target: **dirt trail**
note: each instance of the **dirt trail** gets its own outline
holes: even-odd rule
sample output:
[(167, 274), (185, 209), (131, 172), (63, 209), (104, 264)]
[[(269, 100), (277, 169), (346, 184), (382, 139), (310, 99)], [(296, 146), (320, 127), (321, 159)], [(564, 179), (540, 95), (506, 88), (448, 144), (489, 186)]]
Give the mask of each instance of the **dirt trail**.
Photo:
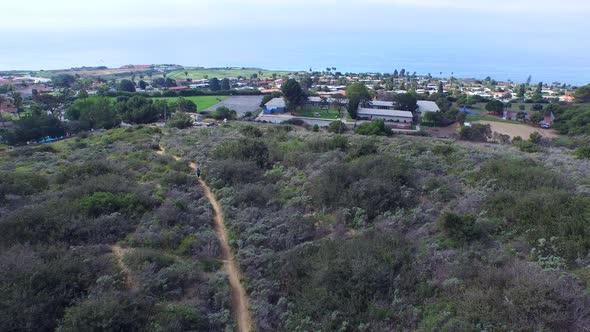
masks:
[[(247, 332), (252, 330), (252, 324), (250, 314), (248, 308), (248, 297), (240, 281), (240, 272), (229, 244), (227, 230), (225, 224), (221, 206), (208, 186), (201, 178), (197, 179), (204, 190), (205, 195), (213, 208), (214, 216), (214, 229), (220, 242), (221, 252), (221, 259), (223, 263), (225, 271), (228, 275), (229, 280), (232, 306), (233, 315), (235, 320), (238, 332)], [(189, 167), (194, 171), (198, 166), (194, 162), (190, 162)], [(163, 148), (158, 153), (164, 155), (165, 151)], [(174, 160), (182, 159), (173, 155)]]
[(125, 249), (117, 245), (112, 245), (111, 248), (112, 252), (114, 255), (117, 263), (125, 276), (126, 285), (128, 289), (132, 291), (136, 291), (139, 287), (137, 281), (133, 277), (132, 273), (123, 261), (123, 255), (129, 251), (129, 249)]

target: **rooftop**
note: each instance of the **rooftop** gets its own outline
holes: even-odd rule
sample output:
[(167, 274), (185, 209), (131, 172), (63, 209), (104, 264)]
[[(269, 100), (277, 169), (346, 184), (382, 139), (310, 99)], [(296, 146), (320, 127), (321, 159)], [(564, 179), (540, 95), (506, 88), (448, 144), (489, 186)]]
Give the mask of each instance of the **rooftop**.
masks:
[(283, 98), (281, 97), (277, 97), (279, 98), (274, 98), (265, 104), (265, 107), (270, 108), (284, 108), (285, 106), (285, 102)]
[(358, 115), (379, 116), (400, 117), (413, 118), (413, 114), (410, 111), (392, 110), (374, 109), (368, 108), (359, 108), (358, 111)]

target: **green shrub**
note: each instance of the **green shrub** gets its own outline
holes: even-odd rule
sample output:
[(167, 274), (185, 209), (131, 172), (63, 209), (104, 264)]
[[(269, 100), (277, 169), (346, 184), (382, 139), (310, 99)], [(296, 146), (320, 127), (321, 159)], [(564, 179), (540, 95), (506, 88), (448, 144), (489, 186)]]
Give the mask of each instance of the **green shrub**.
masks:
[(590, 159), (590, 146), (584, 146), (586, 147), (581, 147), (576, 150), (575, 154), (577, 158), (582, 159)]
[(375, 120), (370, 122), (365, 122), (359, 125), (355, 131), (356, 134), (363, 135), (386, 136), (393, 134), (390, 128), (386, 126), (384, 120)]
[(61, 324), (56, 331), (60, 332), (93, 331), (137, 331), (144, 330), (148, 322), (152, 315), (152, 300), (122, 293), (115, 294), (107, 294), (97, 298), (90, 298), (77, 305), (68, 308)]
[(160, 270), (167, 267), (171, 266), (175, 261), (173, 257), (169, 255), (163, 253), (157, 250), (146, 248), (137, 248), (130, 251), (124, 255), (123, 259), (126, 265), (130, 267), (133, 271), (139, 271), (148, 265), (153, 266), (155, 270)]
[(312, 182), (310, 191), (315, 203), (335, 209), (343, 206), (350, 207), (359, 207), (366, 211), (370, 220), (386, 211), (393, 209), (412, 206), (414, 202), (414, 197), (405, 191), (413, 186), (413, 176), (406, 164), (390, 157), (370, 156), (354, 160), (350, 163), (336, 165), (323, 170)]
[(211, 117), (218, 120), (222, 120), (226, 119), (229, 120), (234, 119), (238, 116), (237, 115), (236, 111), (230, 109), (224, 106), (222, 106), (217, 108), (215, 112), (211, 113)]
[(477, 177), (486, 179), (493, 178), (500, 188), (514, 190), (528, 191), (540, 187), (563, 188), (570, 188), (571, 185), (569, 181), (548, 169), (529, 161), (525, 161), (513, 159), (494, 159), (483, 165)]
[(332, 133), (344, 133), (347, 129), (346, 125), (341, 121), (339, 119), (338, 121), (334, 121), (330, 123), (327, 130)]
[(543, 149), (538, 145), (530, 141), (523, 141), (525, 140), (515, 141), (513, 139), (513, 145), (514, 145), (520, 149), (521, 151), (529, 153), (534, 153), (543, 151)]
[(322, 138), (324, 137), (310, 140), (307, 145), (311, 151), (318, 152), (325, 152), (333, 150), (337, 150), (346, 151), (349, 145), (347, 137), (342, 135), (336, 135), (326, 139)]
[(184, 129), (192, 126), (192, 119), (188, 114), (180, 112), (176, 112), (171, 116), (166, 125), (167, 127), (172, 128)]
[[(409, 247), (397, 234), (370, 232), (371, 233), (345, 240), (326, 240), (311, 246), (303, 246), (291, 251), (282, 263), (282, 269), (279, 273), (284, 292), (291, 295), (292, 302), (285, 330), (334, 331), (344, 326), (356, 326), (376, 320), (381, 320), (377, 309), (382, 307), (379, 303), (388, 302), (392, 297), (405, 298), (415, 292), (416, 276), (410, 257)], [(392, 311), (387, 311), (384, 316), (402, 318)]]
[(240, 127), (240, 131), (244, 136), (249, 137), (255, 138), (262, 137), (263, 135), (262, 131), (258, 128), (254, 126), (249, 125), (241, 128)]
[(38, 174), (27, 172), (0, 172), (0, 201), (4, 199), (6, 194), (19, 195), (31, 195), (46, 190), (48, 187), (48, 181), (45, 177)]
[(108, 192), (96, 192), (82, 199), (78, 203), (78, 208), (82, 214), (83, 213), (89, 216), (97, 216), (105, 214), (109, 214), (115, 212), (120, 212), (126, 214), (142, 213), (145, 210), (136, 194), (115, 194)]
[(208, 329), (207, 319), (203, 317), (199, 310), (192, 305), (174, 304), (161, 304), (156, 309), (156, 314), (151, 319), (150, 330), (157, 332), (180, 331), (203, 331)]
[(449, 144), (437, 144), (432, 148), (432, 152), (437, 155), (440, 155), (447, 156), (455, 152), (455, 148)]
[(236, 141), (225, 142), (219, 145), (214, 149), (213, 154), (217, 159), (228, 159), (247, 160), (254, 161), (261, 168), (265, 167), (269, 158), (268, 148), (265, 142), (259, 139), (249, 138), (243, 138)]
[(312, 131), (315, 132), (319, 132), (319, 126), (316, 124), (314, 124), (312, 128)]
[(378, 149), (377, 142), (372, 139), (365, 139), (353, 142), (348, 151), (347, 159), (352, 160), (360, 157), (377, 153)]
[(446, 212), (439, 218), (438, 222), (441, 228), (446, 235), (459, 245), (469, 243), (473, 241), (481, 239), (484, 235), (483, 231), (478, 227), (475, 216), (469, 215), (458, 215), (450, 212)]

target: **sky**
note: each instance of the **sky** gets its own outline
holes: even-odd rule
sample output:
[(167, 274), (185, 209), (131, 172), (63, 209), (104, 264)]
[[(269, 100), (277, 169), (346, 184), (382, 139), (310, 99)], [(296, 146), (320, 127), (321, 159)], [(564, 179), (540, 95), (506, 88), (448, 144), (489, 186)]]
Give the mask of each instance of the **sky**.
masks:
[(346, 71), (391, 71), (395, 68), (406, 67), (421, 73), (442, 71), (472, 77), (483, 75), (487, 72), (508, 78), (521, 79), (529, 74), (544, 80), (568, 80), (579, 84), (590, 80), (590, 0), (303, 0), (290, 1), (274, 0), (165, 0), (103, 0), (99, 1), (45, 0), (4, 1), (0, 2), (0, 12), (5, 13), (0, 20), (3, 44), (0, 48), (0, 70), (25, 69), (55, 69), (86, 65), (118, 66), (134, 63), (175, 63), (190, 66), (248, 66), (295, 70), (334, 66)]

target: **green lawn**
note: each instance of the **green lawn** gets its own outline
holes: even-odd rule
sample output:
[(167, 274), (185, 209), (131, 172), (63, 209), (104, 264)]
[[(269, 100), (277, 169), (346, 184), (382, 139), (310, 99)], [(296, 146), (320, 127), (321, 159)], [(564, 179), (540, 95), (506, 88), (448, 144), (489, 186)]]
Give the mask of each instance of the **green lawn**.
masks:
[[(484, 114), (488, 112), (485, 109), (486, 103), (477, 103), (474, 105), (470, 107), (469, 110), (476, 114)], [(520, 111), (522, 111), (519, 107), (519, 103), (512, 103), (511, 107), (506, 109), (508, 110), (516, 113)], [(525, 112), (535, 112), (532, 108), (534, 104), (530, 103), (526, 104), (523, 103), (522, 105), (525, 105)], [(546, 107), (546, 105), (543, 106)]]
[[(260, 72), (262, 72), (262, 77), (272, 76), (273, 72), (279, 76), (286, 75), (290, 73), (289, 71), (269, 70), (253, 68), (247, 68), (213, 69), (203, 68), (205, 69), (192, 69), (188, 68), (184, 70), (179, 70), (168, 73), (167, 76), (174, 79), (182, 79), (191, 78), (194, 80), (204, 79), (206, 75), (209, 79), (216, 77), (220, 79), (241, 76), (249, 78), (253, 74), (258, 74), (260, 77)], [(188, 72), (188, 76), (185, 75), (185, 71)]]
[[(337, 110), (333, 109), (324, 110), (319, 108), (305, 108), (301, 111), (300, 111), (293, 113), (294, 115), (298, 116), (314, 118), (331, 119), (338, 119), (338, 114)], [(314, 115), (319, 112), (319, 116)], [(343, 111), (343, 115), (344, 113), (346, 111)]]
[[(228, 96), (193, 96), (189, 97), (182, 97), (186, 99), (193, 101), (197, 106), (197, 112), (203, 111), (210, 107), (215, 105), (228, 98)], [(179, 97), (164, 97), (162, 98), (152, 98), (158, 100), (165, 100), (171, 103), (176, 101)]]
[(467, 115), (466, 120), (466, 121), (470, 122), (481, 121), (487, 121), (500, 122), (518, 124), (522, 124), (521, 122), (510, 120), (505, 120), (501, 118), (497, 117), (481, 115)]

